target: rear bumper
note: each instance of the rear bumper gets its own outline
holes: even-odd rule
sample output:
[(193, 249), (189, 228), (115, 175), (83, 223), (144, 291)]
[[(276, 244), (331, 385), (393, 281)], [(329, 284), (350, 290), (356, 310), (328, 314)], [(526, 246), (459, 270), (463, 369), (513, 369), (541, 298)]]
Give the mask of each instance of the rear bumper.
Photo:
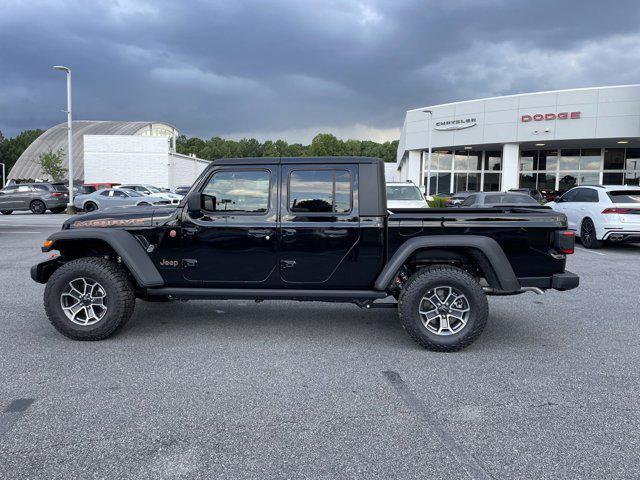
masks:
[(615, 231), (609, 231), (604, 234), (603, 240), (615, 242), (640, 242), (640, 230), (630, 230), (626, 231), (622, 230)]
[(67, 206), (68, 202), (68, 197), (58, 197), (56, 198), (50, 198), (44, 201), (47, 207), (48, 208), (57, 208)]
[(571, 272), (566, 271), (563, 273), (555, 274), (549, 277), (527, 277), (518, 279), (522, 287), (536, 287), (544, 289), (553, 289), (561, 291), (571, 290), (579, 286), (579, 276)]

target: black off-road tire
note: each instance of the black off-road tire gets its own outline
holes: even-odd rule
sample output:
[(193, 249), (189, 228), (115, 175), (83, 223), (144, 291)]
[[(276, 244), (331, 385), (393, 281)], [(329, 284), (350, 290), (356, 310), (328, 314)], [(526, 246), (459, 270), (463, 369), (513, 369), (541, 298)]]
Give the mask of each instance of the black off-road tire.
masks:
[(0, 212), (3, 215), (9, 215), (13, 213), (13, 210), (3, 210), (1, 211)]
[(580, 235), (580, 239), (583, 246), (588, 249), (598, 249), (603, 246), (603, 242), (597, 239), (595, 226), (590, 218), (583, 219), (581, 226)]
[[(479, 337), (486, 325), (488, 317), (488, 302), (485, 294), (477, 280), (462, 269), (450, 266), (432, 266), (420, 270), (411, 277), (402, 290), (398, 304), (398, 312), (401, 323), (410, 336), (420, 345), (432, 351), (451, 352), (463, 349), (471, 344)], [(469, 317), (465, 326), (455, 334), (444, 336), (433, 333), (426, 328), (419, 312), (422, 299), (428, 290), (442, 286), (451, 286), (466, 296), (470, 308)]]
[(84, 204), (83, 209), (86, 212), (92, 212), (98, 210), (98, 205), (93, 202), (88, 202)]
[(29, 207), (33, 214), (43, 214), (46, 212), (47, 208), (46, 209), (46, 204), (40, 200), (34, 200), (31, 202)]
[(54, 214), (59, 214), (65, 211), (66, 209), (66, 207), (58, 207), (54, 208), (51, 208), (50, 211)]
[[(46, 313), (51, 323), (60, 333), (74, 340), (94, 341), (104, 339), (112, 335), (122, 328), (132, 315), (135, 304), (135, 297), (133, 287), (123, 268), (108, 259), (95, 257), (87, 257), (68, 262), (55, 271), (47, 282), (44, 294), (44, 304)], [(106, 290), (106, 299), (107, 311), (97, 323), (87, 326), (82, 326), (72, 322), (63, 311), (61, 304), (61, 295), (68, 282), (79, 277), (85, 277), (96, 281)]]

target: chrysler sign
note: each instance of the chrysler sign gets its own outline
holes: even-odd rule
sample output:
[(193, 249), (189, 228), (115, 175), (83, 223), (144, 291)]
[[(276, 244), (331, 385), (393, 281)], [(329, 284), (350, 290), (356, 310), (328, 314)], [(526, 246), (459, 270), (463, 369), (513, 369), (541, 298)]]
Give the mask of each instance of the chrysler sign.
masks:
[(434, 129), (439, 130), (458, 130), (467, 128), (472, 127), (476, 125), (476, 118), (468, 118), (464, 119), (444, 121), (439, 121), (434, 124)]
[(538, 113), (531, 115), (521, 115), (521, 122), (525, 123), (532, 121), (548, 121), (555, 120), (580, 119), (581, 112), (577, 111), (577, 112), (546, 113)]

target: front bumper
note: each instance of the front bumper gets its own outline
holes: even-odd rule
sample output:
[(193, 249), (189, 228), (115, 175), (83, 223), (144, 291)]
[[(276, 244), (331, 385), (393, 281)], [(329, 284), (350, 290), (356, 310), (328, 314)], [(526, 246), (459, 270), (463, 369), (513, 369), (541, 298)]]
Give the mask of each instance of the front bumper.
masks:
[(44, 261), (32, 266), (30, 270), (30, 275), (33, 280), (38, 283), (46, 283), (55, 270), (61, 265), (60, 258), (55, 258)]

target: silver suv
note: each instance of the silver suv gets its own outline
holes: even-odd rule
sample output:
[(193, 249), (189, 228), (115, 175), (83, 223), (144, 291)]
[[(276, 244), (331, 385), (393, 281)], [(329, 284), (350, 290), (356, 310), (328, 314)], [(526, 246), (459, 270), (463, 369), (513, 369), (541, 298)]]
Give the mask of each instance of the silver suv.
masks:
[(14, 184), (6, 186), (0, 191), (0, 213), (7, 216), (15, 211), (23, 211), (30, 210), (35, 214), (44, 214), (47, 209), (54, 213), (62, 213), (66, 208), (69, 199), (67, 187), (63, 184), (59, 183), (27, 183), (23, 184)]

